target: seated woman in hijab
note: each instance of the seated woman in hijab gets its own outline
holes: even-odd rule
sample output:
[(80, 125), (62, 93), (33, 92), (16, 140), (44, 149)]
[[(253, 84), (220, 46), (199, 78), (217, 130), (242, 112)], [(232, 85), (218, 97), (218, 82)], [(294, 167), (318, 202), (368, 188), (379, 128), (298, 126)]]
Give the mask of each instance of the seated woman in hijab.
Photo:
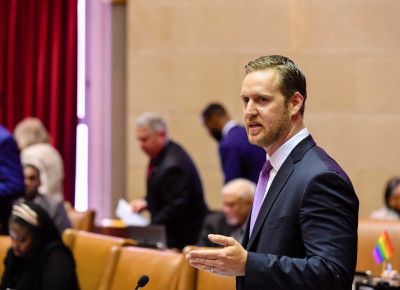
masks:
[(25, 202), (14, 206), (9, 222), (12, 245), (8, 252), (4, 262), (5, 268), (0, 287), (1, 290), (11, 289), (22, 290), (48, 290), (52, 289), (63, 290), (75, 290), (79, 289), (75, 268), (75, 263), (71, 252), (63, 243), (59, 233), (47, 212), (38, 205), (30, 202)]

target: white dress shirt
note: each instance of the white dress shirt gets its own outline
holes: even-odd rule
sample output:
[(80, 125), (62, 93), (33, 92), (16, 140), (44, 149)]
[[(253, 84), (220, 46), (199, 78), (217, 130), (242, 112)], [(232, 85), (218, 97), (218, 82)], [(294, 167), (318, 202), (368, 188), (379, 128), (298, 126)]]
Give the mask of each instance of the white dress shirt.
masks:
[(225, 138), (228, 134), (230, 130), (234, 127), (238, 125), (238, 122), (235, 120), (233, 119), (229, 121), (223, 126), (222, 133), (223, 138)]
[(275, 151), (271, 157), (267, 154), (267, 160), (269, 160), (273, 168), (271, 170), (269, 179), (264, 196), (264, 200), (267, 194), (270, 187), (276, 175), (280, 168), (291, 152), (301, 141), (309, 135), (308, 129), (304, 128), (298, 133), (286, 142)]

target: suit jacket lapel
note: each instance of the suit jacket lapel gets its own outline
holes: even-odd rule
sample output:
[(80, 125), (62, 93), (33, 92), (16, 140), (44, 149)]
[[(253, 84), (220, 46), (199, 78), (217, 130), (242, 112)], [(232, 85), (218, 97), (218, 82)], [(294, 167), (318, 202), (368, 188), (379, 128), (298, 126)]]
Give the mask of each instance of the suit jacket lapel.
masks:
[(246, 248), (249, 240), (249, 235), (250, 219), (252, 211), (253, 205), (252, 206), (249, 213), (246, 224), (243, 235), (242, 241), (241, 243), (244, 248)]
[[(282, 189), (291, 175), (294, 169), (294, 163), (298, 162), (304, 155), (309, 149), (316, 145), (316, 143), (310, 135), (305, 138), (294, 148), (285, 161), (279, 170), (274, 179), (269, 189), (261, 208), (252, 232), (250, 239), (248, 238), (249, 232), (249, 217), (245, 229), (242, 245), (248, 250), (250, 249), (261, 228), (269, 213), (271, 208)], [(249, 216), (251, 216), (251, 210)]]

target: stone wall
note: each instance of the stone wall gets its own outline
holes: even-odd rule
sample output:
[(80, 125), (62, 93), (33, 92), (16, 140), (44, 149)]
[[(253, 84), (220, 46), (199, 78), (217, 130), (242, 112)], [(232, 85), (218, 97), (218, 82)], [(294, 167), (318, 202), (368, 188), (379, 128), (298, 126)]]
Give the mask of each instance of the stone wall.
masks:
[(134, 122), (138, 115), (147, 110), (157, 111), (165, 117), (172, 139), (183, 145), (194, 159), (202, 178), (207, 202), (212, 210), (221, 208), (219, 191), (223, 183), (216, 143), (209, 137), (200, 122), (199, 116), (203, 108), (211, 102), (217, 101), (223, 103), (235, 119), (242, 122), (242, 104), (239, 97), (245, 63), (260, 56), (270, 54), (282, 54), (294, 60), (304, 72), (308, 81), (308, 99), (306, 103), (305, 120), (307, 127), (314, 138), (349, 174), (360, 200), (360, 216), (366, 217), (373, 210), (383, 205), (383, 193), (387, 180), (394, 175), (400, 175), (400, 97), (396, 95), (400, 90), (400, 2), (392, 0), (330, 1), (293, 0), (289, 1), (221, 0), (129, 0), (128, 4), (127, 51), (128, 56), (127, 89), (127, 199), (145, 196), (145, 173), (147, 169), (147, 157), (139, 150), (134, 133)]

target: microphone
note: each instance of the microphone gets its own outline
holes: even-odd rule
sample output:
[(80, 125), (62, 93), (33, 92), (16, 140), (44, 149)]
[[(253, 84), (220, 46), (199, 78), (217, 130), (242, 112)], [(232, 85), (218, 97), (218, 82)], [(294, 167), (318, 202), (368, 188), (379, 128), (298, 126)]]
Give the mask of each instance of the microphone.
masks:
[(139, 279), (137, 283), (137, 285), (135, 289), (136, 290), (138, 290), (143, 287), (146, 286), (149, 281), (149, 277), (146, 275), (142, 275)]

